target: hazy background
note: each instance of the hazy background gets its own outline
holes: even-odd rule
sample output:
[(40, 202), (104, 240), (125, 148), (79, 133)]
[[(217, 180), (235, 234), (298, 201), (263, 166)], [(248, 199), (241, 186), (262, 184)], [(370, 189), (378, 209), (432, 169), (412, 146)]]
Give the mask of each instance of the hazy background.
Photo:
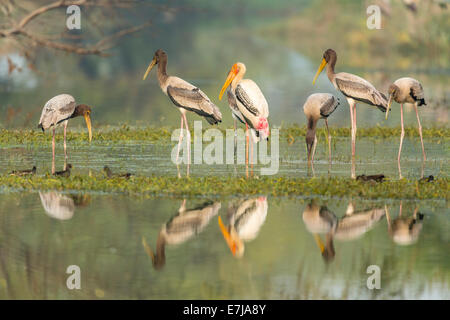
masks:
[[(406, 7), (402, 1), (347, 1), (319, 0), (275, 1), (225, 1), (190, 0), (186, 1), (146, 1), (145, 5), (125, 13), (125, 20), (132, 25), (151, 19), (154, 24), (143, 31), (125, 38), (109, 51), (110, 57), (84, 56), (62, 53), (49, 49), (37, 49), (32, 71), (24, 57), (0, 37), (0, 128), (36, 127), (43, 106), (47, 100), (60, 93), (71, 93), (78, 102), (92, 105), (94, 126), (103, 125), (179, 125), (179, 112), (158, 87), (155, 69), (146, 81), (142, 81), (142, 76), (156, 49), (163, 48), (169, 55), (168, 73), (182, 78), (200, 87), (221, 109), (226, 127), (232, 126), (232, 120), (226, 100), (218, 101), (218, 93), (233, 62), (241, 61), (247, 65), (247, 77), (252, 79), (260, 86), (269, 104), (271, 125), (305, 124), (302, 106), (308, 95), (317, 92), (329, 92), (341, 97), (342, 105), (329, 121), (332, 126), (349, 126), (348, 106), (343, 96), (334, 89), (323, 72), (313, 88), (312, 80), (325, 49), (334, 48), (338, 54), (337, 70), (355, 73), (367, 79), (385, 93), (390, 83), (403, 76), (411, 76), (421, 81), (424, 87), (428, 106), (420, 110), (424, 126), (446, 126), (448, 122), (450, 62), (450, 7), (433, 0), (418, 0), (416, 10)], [(379, 109), (360, 104), (357, 115), (359, 126), (399, 126), (399, 108), (395, 103), (392, 114), (387, 122)], [(83, 18), (89, 8), (82, 8), (82, 30), (78, 33), (87, 42), (94, 23), (116, 29), (114, 17), (101, 16), (96, 20)], [(379, 3), (383, 8), (382, 30), (369, 30), (366, 26), (366, 7), (373, 3)], [(64, 29), (66, 16), (64, 11), (48, 13), (45, 17), (60, 22)], [(410, 106), (405, 117), (407, 125), (416, 125), (414, 111)], [(8, 71), (8, 56), (21, 70)], [(191, 114), (189, 121), (200, 118)]]

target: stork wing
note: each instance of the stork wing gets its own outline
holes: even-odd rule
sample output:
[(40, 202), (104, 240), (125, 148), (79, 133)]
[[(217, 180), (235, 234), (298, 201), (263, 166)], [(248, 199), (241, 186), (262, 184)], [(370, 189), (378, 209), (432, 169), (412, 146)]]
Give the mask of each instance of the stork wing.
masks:
[(359, 101), (372, 105), (377, 106), (381, 111), (386, 111), (387, 105), (387, 99), (385, 95), (380, 92), (371, 84), (367, 81), (357, 76), (348, 74), (344, 76), (340, 72), (335, 79), (336, 85), (341, 92), (346, 96)]
[(42, 111), (41, 117), (39, 123), (43, 129), (47, 129), (50, 127), (70, 118), (74, 111), (76, 106), (75, 99), (71, 95), (65, 94), (61, 94), (49, 100), (45, 105)]
[(417, 81), (412, 81), (410, 89), (410, 96), (416, 101), (424, 99), (424, 94), (422, 85)]
[(339, 106), (339, 99), (335, 98), (334, 96), (330, 95), (323, 103), (321, 108), (320, 109), (320, 113), (322, 117), (327, 117), (332, 113), (333, 113), (335, 109)]
[(237, 119), (242, 123), (245, 124), (245, 121), (243, 116), (238, 107), (236, 102), (236, 98), (231, 89), (227, 90), (227, 96), (229, 105), (233, 115)]
[(237, 100), (252, 114), (258, 117), (260, 113), (255, 104), (250, 98), (243, 87), (239, 84), (238, 84), (235, 90)]
[(170, 98), (175, 105), (182, 108), (192, 111), (206, 118), (207, 121), (211, 124), (215, 124), (221, 121), (222, 116), (218, 107), (210, 101), (210, 99), (198, 88), (189, 89), (176, 87), (172, 86), (167, 86), (167, 93)]

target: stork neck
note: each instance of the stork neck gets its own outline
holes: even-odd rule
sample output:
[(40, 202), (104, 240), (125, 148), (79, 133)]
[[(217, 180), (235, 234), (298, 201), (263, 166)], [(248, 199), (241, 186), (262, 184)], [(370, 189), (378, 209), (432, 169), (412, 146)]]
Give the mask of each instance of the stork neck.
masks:
[(240, 69), (239, 70), (239, 71), (233, 80), (231, 84), (232, 89), (235, 89), (237, 85), (243, 78), (245, 74), (246, 70)]
[(335, 76), (335, 66), (337, 58), (334, 56), (333, 56), (327, 66), (327, 76), (332, 83)]
[(317, 122), (313, 117), (309, 117), (311, 118), (308, 118), (307, 126), (308, 130), (312, 130), (314, 133), (316, 128)]
[(168, 78), (167, 71), (166, 71), (168, 60), (167, 62), (167, 58), (161, 58), (161, 59), (158, 64), (158, 70), (157, 75), (159, 83), (161, 87), (165, 87), (165, 84)]

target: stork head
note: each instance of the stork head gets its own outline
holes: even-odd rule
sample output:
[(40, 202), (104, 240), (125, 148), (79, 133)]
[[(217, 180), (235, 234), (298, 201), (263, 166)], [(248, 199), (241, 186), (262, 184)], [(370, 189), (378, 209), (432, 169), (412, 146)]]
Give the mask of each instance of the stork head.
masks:
[(323, 58), (316, 74), (313, 81), (313, 85), (314, 85), (317, 78), (321, 72), (325, 67), (327, 64), (328, 63), (332, 63), (333, 67), (335, 62), (336, 62), (337, 56), (336, 52), (332, 49), (327, 49), (323, 54)]
[(270, 134), (269, 124), (267, 118), (261, 117), (260, 117), (257, 124), (256, 129), (257, 130), (258, 130), (260, 138), (268, 140), (268, 138)]
[(228, 74), (225, 82), (220, 92), (219, 96), (219, 100), (221, 100), (224, 93), (228, 86), (232, 83), (235, 78), (239, 75), (240, 78), (242, 78), (246, 71), (246, 65), (240, 62), (236, 62), (231, 68)]
[(152, 68), (157, 64), (164, 60), (166, 61), (167, 59), (167, 55), (165, 51), (161, 49), (158, 49), (154, 54), (154, 56), (147, 69), (143, 77), (143, 79), (144, 81), (147, 77)]
[(243, 257), (245, 247), (242, 241), (239, 237), (233, 227), (228, 228), (224, 225), (220, 216), (219, 215), (218, 220), (219, 226), (221, 230), (222, 234), (234, 257), (239, 258)]
[(388, 94), (389, 96), (385, 119), (387, 120), (391, 104), (392, 104), (392, 100), (396, 100), (397, 97), (400, 91), (399, 87), (394, 84), (391, 84), (388, 90)]
[(71, 117), (73, 118), (79, 116), (83, 116), (85, 120), (89, 135), (89, 142), (91, 142), (92, 138), (91, 118), (90, 115), (92, 111), (91, 107), (82, 103), (75, 108), (74, 112)]

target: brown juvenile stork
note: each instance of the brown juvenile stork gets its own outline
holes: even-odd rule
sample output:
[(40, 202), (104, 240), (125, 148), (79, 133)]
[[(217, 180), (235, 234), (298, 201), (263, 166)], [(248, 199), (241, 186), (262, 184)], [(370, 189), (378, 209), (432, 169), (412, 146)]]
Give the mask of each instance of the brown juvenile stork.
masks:
[[(227, 91), (228, 101), (232, 112), (233, 118), (237, 119), (246, 125), (247, 134), (246, 163), (248, 166), (248, 152), (249, 136), (248, 138), (249, 126), (253, 142), (256, 143), (263, 139), (268, 139), (270, 133), (268, 120), (269, 112), (268, 104), (263, 94), (257, 84), (252, 79), (243, 79), (246, 72), (246, 67), (244, 63), (238, 62), (233, 65), (219, 94), (220, 101), (226, 89), (231, 85), (231, 89)], [(251, 146), (251, 157), (253, 165), (253, 143)], [(235, 128), (236, 131), (236, 123)]]
[(155, 53), (153, 58), (148, 67), (142, 79), (145, 80), (152, 68), (156, 65), (158, 65), (158, 70), (157, 75), (160, 86), (162, 90), (179, 109), (181, 116), (181, 127), (176, 162), (178, 163), (179, 152), (182, 139), (183, 139), (183, 122), (186, 127), (188, 138), (188, 165), (190, 162), (190, 134), (188, 124), (186, 117), (186, 112), (191, 111), (203, 117), (211, 124), (216, 124), (222, 120), (222, 115), (219, 109), (199, 88), (180, 78), (168, 75), (166, 70), (168, 61), (168, 57), (165, 51), (158, 49)]
[(68, 123), (68, 120), (82, 115), (85, 119), (89, 135), (89, 143), (92, 139), (91, 118), (90, 119), (91, 107), (84, 104), (76, 105), (74, 97), (68, 94), (61, 94), (54, 97), (47, 102), (43, 108), (38, 127), (44, 131), (52, 127), (53, 127), (52, 152), (52, 174), (55, 174), (55, 131), (57, 126), (62, 125), (64, 126), (64, 145), (65, 167), (66, 167), (67, 158), (66, 145), (66, 131)]
[(398, 164), (400, 175), (401, 177), (400, 164), (400, 160), (403, 140), (405, 132), (404, 132), (403, 109), (403, 103), (410, 103), (414, 105), (415, 110), (418, 123), (419, 133), (421, 141), (422, 150), (423, 156), (423, 160), (426, 161), (426, 156), (423, 142), (422, 129), (418, 112), (418, 106), (426, 105), (423, 88), (420, 82), (415, 79), (406, 77), (396, 80), (389, 88), (389, 97), (387, 110), (386, 115), (386, 119), (388, 118), (389, 110), (393, 100), (400, 104), (401, 126), (401, 130), (400, 143), (398, 155)]
[[(335, 73), (335, 67), (337, 59), (337, 53), (332, 49), (327, 49), (323, 54), (323, 59), (314, 78), (313, 85), (321, 72), (327, 65), (327, 75), (330, 81), (337, 90), (343, 93), (349, 103), (352, 128), (352, 160), (355, 156), (356, 144), (356, 133), (357, 129), (356, 118), (356, 103), (359, 102), (378, 107), (382, 112), (386, 112), (387, 106), (387, 99), (385, 95), (379, 91), (370, 83), (364, 79), (353, 74), (343, 72)], [(354, 179), (356, 176), (355, 172), (351, 172)]]
[(339, 99), (328, 93), (316, 93), (309, 96), (303, 106), (304, 113), (307, 119), (307, 126), (306, 141), (308, 156), (308, 165), (314, 161), (314, 156), (317, 142), (316, 131), (317, 121), (324, 118), (328, 134), (328, 141), (329, 161), (331, 165), (331, 136), (329, 130), (327, 118), (330, 116), (339, 105)]

